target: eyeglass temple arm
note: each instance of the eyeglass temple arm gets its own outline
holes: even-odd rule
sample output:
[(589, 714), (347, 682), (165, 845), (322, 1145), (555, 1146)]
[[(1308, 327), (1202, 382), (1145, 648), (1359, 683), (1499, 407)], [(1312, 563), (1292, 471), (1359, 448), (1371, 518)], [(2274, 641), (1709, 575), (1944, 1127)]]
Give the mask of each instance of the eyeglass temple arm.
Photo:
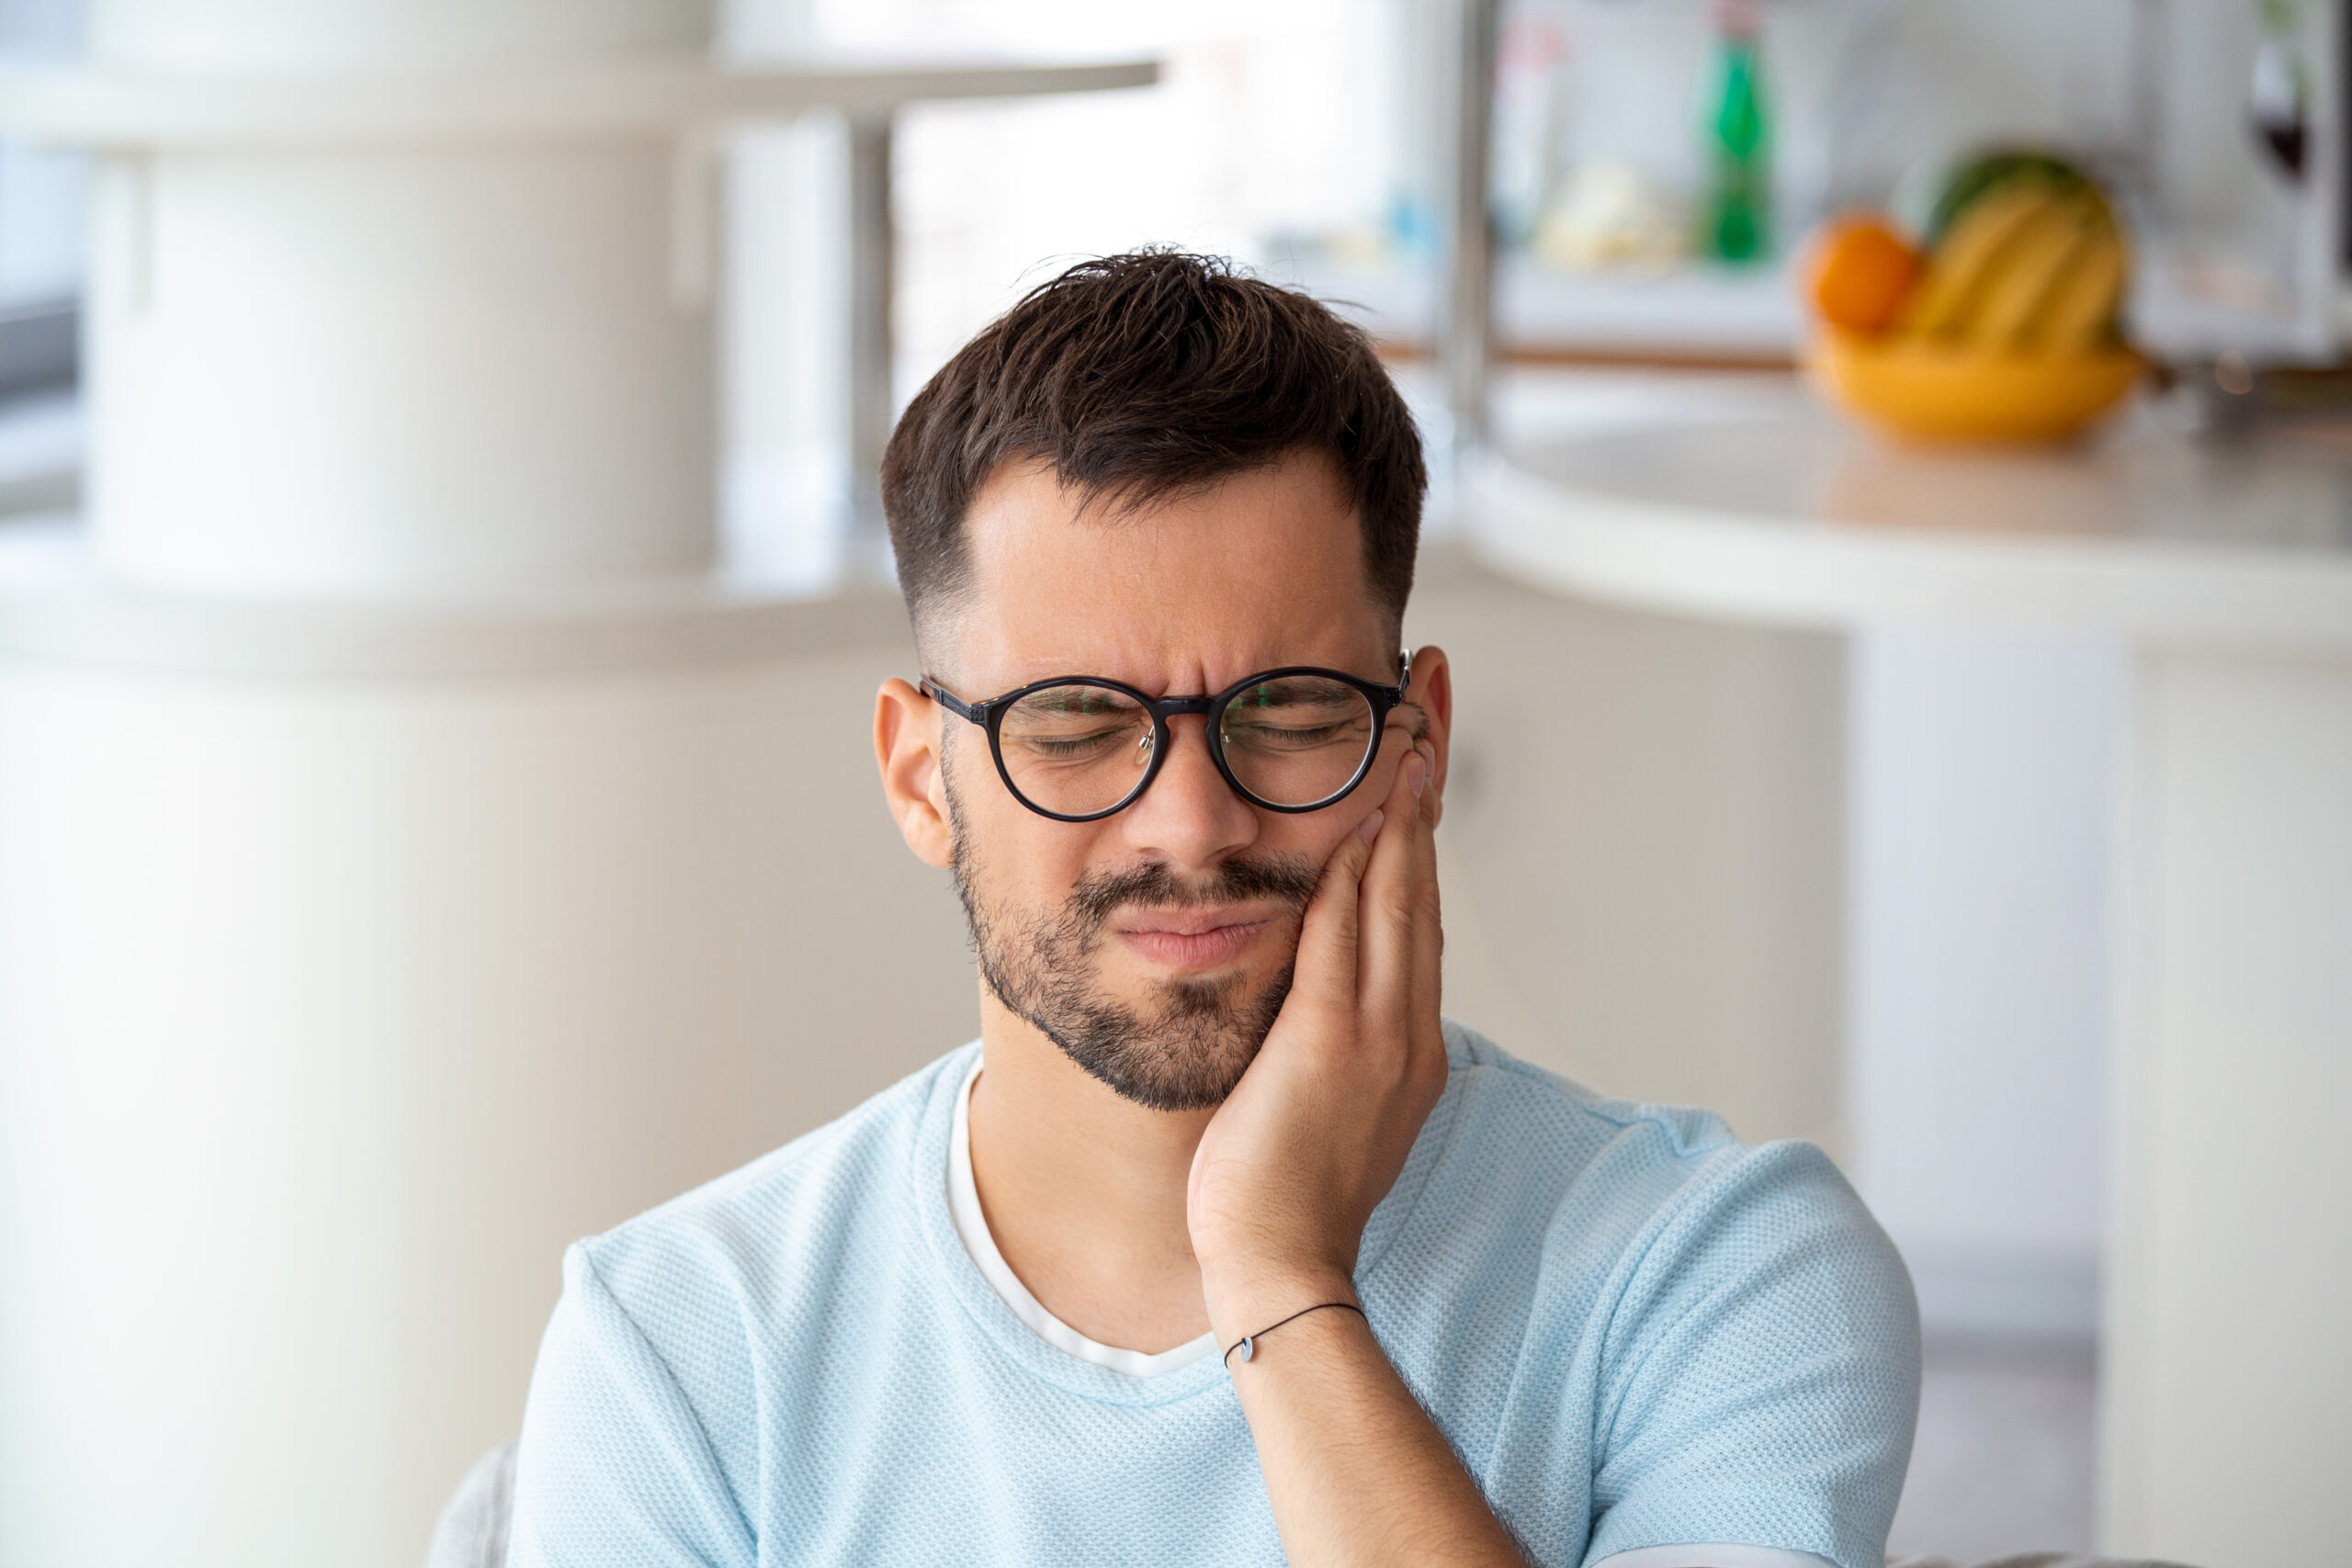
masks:
[(967, 704), (926, 675), (917, 682), (920, 690), (940, 703), (951, 712), (969, 722), (985, 726), (988, 721), (982, 705)]

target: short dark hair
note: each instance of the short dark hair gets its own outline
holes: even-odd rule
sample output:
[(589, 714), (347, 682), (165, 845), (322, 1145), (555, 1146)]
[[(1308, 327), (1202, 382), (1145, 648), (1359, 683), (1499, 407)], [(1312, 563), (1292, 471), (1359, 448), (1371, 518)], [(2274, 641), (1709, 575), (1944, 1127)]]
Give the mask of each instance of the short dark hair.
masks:
[(1311, 450), (1331, 458), (1360, 524), (1366, 583), (1396, 626), (1411, 589), (1427, 471), (1413, 419), (1363, 333), (1310, 297), (1240, 273), (1225, 259), (1153, 249), (1082, 262), (1033, 290), (967, 344), (918, 393), (899, 421), (881, 464), (881, 492), (903, 594), (920, 639), (928, 609), (967, 593), (973, 577), (964, 525), (972, 499), (994, 471), (1006, 461), (1041, 460), (1087, 498), (1126, 509)]

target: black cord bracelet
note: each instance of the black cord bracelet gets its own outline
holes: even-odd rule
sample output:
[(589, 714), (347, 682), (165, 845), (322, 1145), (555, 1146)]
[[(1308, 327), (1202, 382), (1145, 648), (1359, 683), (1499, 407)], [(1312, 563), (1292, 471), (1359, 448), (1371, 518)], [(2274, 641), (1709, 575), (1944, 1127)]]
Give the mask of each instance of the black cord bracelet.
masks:
[(1356, 1313), (1358, 1316), (1369, 1319), (1359, 1305), (1346, 1302), (1330, 1302), (1309, 1306), (1250, 1335), (1246, 1335), (1223, 1353), (1229, 1368), (1234, 1351), (1239, 1350), (1244, 1363), (1253, 1359), (1255, 1341), (1265, 1335), (1315, 1311), (1329, 1309), (1340, 1309)]

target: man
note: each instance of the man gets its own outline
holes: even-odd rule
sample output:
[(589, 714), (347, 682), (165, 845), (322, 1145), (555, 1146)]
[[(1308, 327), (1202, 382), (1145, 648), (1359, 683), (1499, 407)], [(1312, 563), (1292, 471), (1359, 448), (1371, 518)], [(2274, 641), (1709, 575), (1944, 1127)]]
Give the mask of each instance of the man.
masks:
[(982, 1037), (820, 1132), (573, 1250), (533, 1385), (519, 1463), (514, 1551), (519, 1564), (1607, 1562), (1623, 1568), (1876, 1568), (1908, 1456), (1917, 1391), (1917, 1320), (1901, 1262), (1826, 1159), (1804, 1145), (1744, 1148), (1711, 1116), (1597, 1099), (1440, 1020), (1440, 910), (1432, 840), (1445, 784), (1453, 674), (1439, 649), (1399, 651), (1424, 477), (1413, 424), (1363, 336), (1309, 300), (1195, 257), (1152, 252), (1081, 265), (1033, 293), (943, 368), (905, 413), (886, 458), (883, 491), (924, 678), (882, 688), (874, 728), (885, 796), (913, 852), (956, 873), (981, 974)]

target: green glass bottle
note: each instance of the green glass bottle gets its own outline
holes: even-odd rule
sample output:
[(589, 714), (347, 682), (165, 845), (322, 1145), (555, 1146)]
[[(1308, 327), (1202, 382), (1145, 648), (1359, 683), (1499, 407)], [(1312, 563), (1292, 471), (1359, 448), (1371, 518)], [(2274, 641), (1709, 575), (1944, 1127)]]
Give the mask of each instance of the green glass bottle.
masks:
[(1703, 206), (1701, 247), (1705, 255), (1736, 265), (1768, 258), (1771, 246), (1771, 193), (1770, 123), (1761, 70), (1756, 13), (1749, 4), (1725, 3), (1717, 10), (1720, 89), (1707, 135), (1705, 151), (1709, 179)]

